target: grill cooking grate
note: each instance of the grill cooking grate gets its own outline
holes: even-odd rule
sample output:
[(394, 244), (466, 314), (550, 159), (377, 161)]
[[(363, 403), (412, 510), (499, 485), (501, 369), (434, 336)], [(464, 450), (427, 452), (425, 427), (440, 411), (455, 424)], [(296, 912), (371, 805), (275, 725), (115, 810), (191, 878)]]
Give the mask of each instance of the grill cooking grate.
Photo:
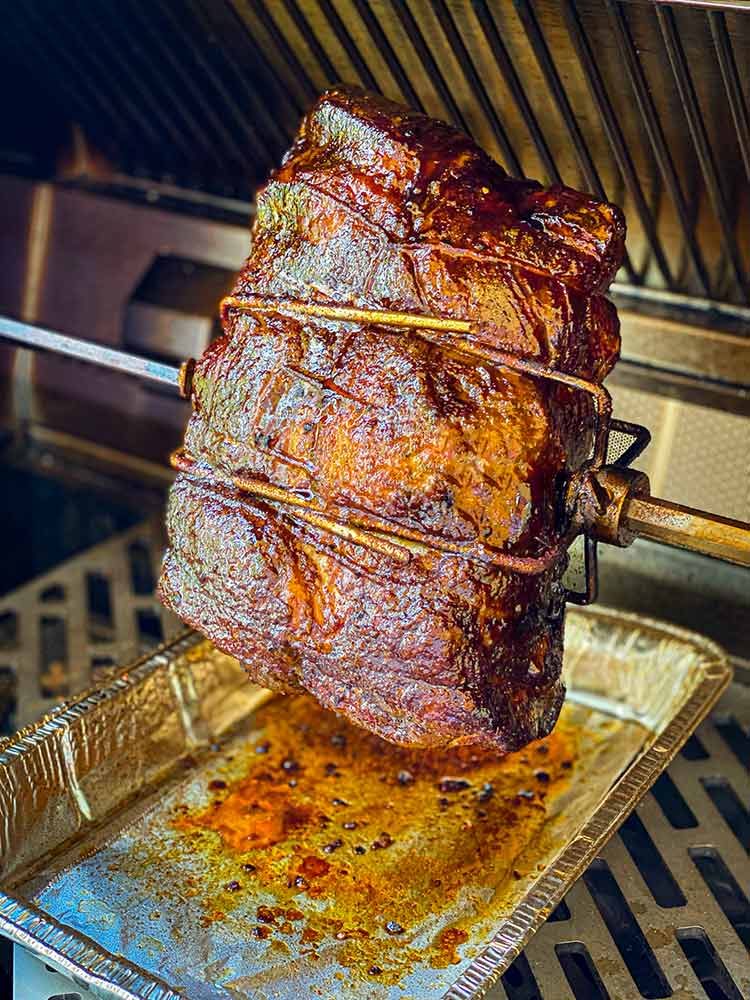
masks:
[[(741, 1000), (750, 994), (750, 689), (736, 683), (602, 854), (488, 995), (496, 1000), (598, 1000), (602, 998), (707, 997), (711, 1000)], [(0, 601), (0, 685), (8, 672), (18, 679), (16, 724), (28, 723), (58, 703), (63, 692), (48, 687), (61, 682), (71, 695), (182, 627), (176, 618), (158, 606), (152, 596), (163, 540), (160, 519), (149, 520), (74, 558)]]
[[(622, 204), (629, 222), (628, 253), (622, 273), (629, 283), (736, 303), (750, 303), (748, 181), (750, 177), (750, 12), (731, 4), (548, 0), (376, 0), (162, 0), (156, 5), (137, 0), (68, 0), (64, 8), (45, 0), (7, 6), (0, 48), (0, 74), (57, 125), (46, 132), (48, 145), (74, 121), (122, 181), (121, 173), (247, 200), (284, 153), (304, 111), (323, 89), (340, 81), (359, 84), (463, 127), (513, 172), (579, 187)], [(4, 140), (10, 164), (29, 161), (27, 128), (39, 115), (30, 107), (19, 115), (19, 137), (8, 131)], [(60, 150), (36, 150), (39, 173)]]
[(58, 705), (62, 699), (79, 693), (93, 682), (97, 682), (184, 628), (177, 618), (157, 603), (152, 594), (164, 544), (162, 523), (154, 517), (73, 558), (0, 599), (0, 734), (9, 733), (35, 720)]
[(606, 998), (706, 997), (710, 1000), (740, 1000), (750, 993), (750, 688), (735, 684), (629, 819), (512, 966), (488, 995), (495, 1000), (595, 1000)]

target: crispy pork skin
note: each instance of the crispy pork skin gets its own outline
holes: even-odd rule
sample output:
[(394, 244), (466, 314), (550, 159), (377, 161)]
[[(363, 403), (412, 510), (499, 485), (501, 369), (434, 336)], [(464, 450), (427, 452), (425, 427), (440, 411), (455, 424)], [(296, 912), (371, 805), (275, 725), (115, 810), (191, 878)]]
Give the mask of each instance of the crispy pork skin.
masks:
[[(338, 88), (324, 95), (304, 120), (296, 142), (259, 196), (252, 251), (232, 294), (242, 308), (227, 311), (223, 332), (198, 362), (193, 379), (193, 412), (185, 436), (186, 463), (171, 492), (168, 516), (169, 543), (160, 583), (160, 598), (181, 617), (245, 663), (252, 678), (276, 690), (308, 689), (325, 705), (394, 742), (418, 746), (469, 744), (512, 750), (551, 731), (562, 703), (564, 520), (559, 504), (567, 480), (587, 459), (592, 443), (592, 405), (587, 393), (499, 364), (497, 352), (600, 383), (617, 359), (619, 340), (616, 312), (603, 295), (623, 256), (624, 225), (618, 208), (566, 188), (543, 189), (534, 181), (512, 179), (464, 134), (370, 94)], [(437, 329), (410, 330), (384, 322), (302, 315), (294, 303), (397, 311), (473, 322), (471, 332), (460, 338)]]

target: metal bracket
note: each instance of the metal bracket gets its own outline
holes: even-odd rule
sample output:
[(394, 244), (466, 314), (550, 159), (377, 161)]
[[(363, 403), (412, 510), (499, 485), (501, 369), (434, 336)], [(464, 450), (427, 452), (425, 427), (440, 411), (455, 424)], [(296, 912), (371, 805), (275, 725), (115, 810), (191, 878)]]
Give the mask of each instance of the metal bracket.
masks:
[[(649, 430), (641, 425), (615, 419), (611, 419), (607, 444), (607, 464), (616, 468), (627, 468), (645, 450), (651, 439)], [(580, 590), (566, 585), (565, 600), (578, 605), (587, 605), (596, 601), (598, 589), (598, 541), (592, 534), (584, 534), (579, 556), (583, 561), (584, 588)], [(574, 554), (564, 578), (569, 580), (580, 573), (580, 564)]]

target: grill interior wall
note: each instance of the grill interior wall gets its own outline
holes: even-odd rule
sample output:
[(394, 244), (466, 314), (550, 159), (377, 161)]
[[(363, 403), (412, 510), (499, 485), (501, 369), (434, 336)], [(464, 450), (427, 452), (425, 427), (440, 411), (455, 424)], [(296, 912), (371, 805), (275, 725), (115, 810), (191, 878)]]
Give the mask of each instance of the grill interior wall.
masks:
[[(161, 0), (157, 5), (138, 0), (71, 0), (63, 6), (44, 0), (8, 6), (0, 48), (6, 85), (28, 101), (3, 141), (6, 169), (81, 179), (115, 180), (123, 173), (247, 200), (289, 144), (301, 114), (319, 92), (339, 80), (358, 83), (465, 127), (511, 171), (602, 193), (623, 206), (629, 219), (628, 259), (620, 278), (630, 283), (739, 304), (749, 302), (750, 184), (750, 13), (610, 0), (434, 0), (275, 0)], [(29, 127), (43, 113), (45, 129)], [(83, 147), (98, 151), (82, 159)]]

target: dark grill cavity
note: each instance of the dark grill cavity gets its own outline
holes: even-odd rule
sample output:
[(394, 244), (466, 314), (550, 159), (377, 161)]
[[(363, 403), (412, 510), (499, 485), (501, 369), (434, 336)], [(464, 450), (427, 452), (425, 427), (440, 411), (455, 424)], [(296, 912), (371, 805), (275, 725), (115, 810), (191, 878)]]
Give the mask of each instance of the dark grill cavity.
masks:
[[(629, 283), (740, 304), (749, 302), (748, 237), (750, 18), (730, 4), (663, 5), (647, 2), (437, 0), (430, 2), (343, 0), (162, 0), (157, 5), (140, 0), (70, 0), (64, 6), (43, 0), (8, 6), (0, 49), (7, 85), (28, 93), (28, 106), (16, 109), (17, 120), (3, 139), (2, 158), (33, 173), (82, 173), (72, 151), (82, 139), (105, 157), (83, 171), (113, 185), (124, 183), (124, 175), (247, 201), (287, 147), (302, 113), (320, 91), (338, 81), (357, 83), (467, 129), (513, 173), (576, 186), (623, 205), (630, 223), (629, 252), (621, 276)], [(44, 129), (33, 123), (44, 113)]]

